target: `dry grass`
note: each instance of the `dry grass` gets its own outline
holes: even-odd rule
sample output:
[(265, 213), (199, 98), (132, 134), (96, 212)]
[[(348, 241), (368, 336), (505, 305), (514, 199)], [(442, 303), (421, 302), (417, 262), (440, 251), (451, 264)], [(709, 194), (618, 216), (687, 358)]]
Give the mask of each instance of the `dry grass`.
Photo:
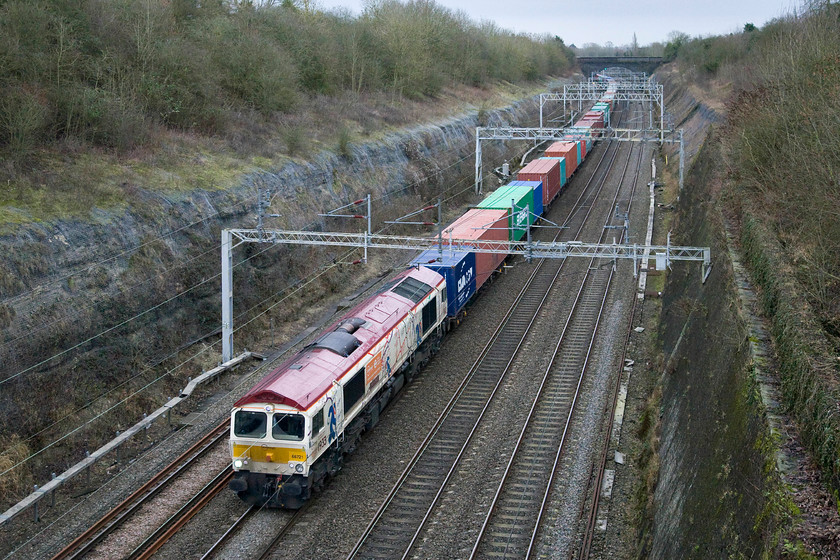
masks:
[[(15, 434), (10, 436), (0, 436), (0, 472), (4, 472), (29, 456), (30, 448)], [(7, 497), (19, 497), (23, 495), (31, 488), (32, 480), (28, 468), (23, 466), (13, 470), (0, 478), (0, 495)]]

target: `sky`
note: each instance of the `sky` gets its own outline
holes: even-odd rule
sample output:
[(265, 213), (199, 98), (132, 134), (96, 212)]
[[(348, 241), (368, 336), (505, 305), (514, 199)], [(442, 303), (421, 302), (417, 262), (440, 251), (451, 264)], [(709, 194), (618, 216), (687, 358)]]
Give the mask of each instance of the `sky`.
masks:
[[(581, 0), (434, 0), (439, 4), (451, 9), (465, 11), (473, 21), (492, 20), (502, 28), (518, 32), (558, 35), (567, 43), (580, 47), (587, 43), (605, 44), (608, 40), (615, 45), (630, 44), (635, 32), (639, 45), (644, 45), (654, 42), (665, 42), (672, 31), (680, 31), (693, 36), (723, 34), (742, 30), (745, 23), (752, 23), (759, 27), (768, 21), (794, 10), (801, 2), (794, 0)], [(365, 0), (315, 0), (316, 4), (325, 9), (343, 7), (355, 14), (361, 13)]]

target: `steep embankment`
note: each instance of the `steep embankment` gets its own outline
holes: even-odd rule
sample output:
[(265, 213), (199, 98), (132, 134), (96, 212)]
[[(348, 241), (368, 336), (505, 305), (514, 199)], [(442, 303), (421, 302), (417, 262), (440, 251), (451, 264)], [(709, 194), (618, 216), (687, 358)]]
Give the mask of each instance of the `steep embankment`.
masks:
[[(293, 161), (278, 168), (249, 173), (224, 189), (168, 193), (138, 185), (123, 185), (143, 205), (91, 212), (91, 218), (28, 223), (0, 239), (0, 283), (8, 297), (2, 307), (4, 346), (3, 378), (14, 377), (3, 385), (0, 397), (5, 429), (0, 438), (18, 434), (29, 440), (15, 448), (11, 464), (104, 412), (117, 401), (123, 403), (16, 471), (15, 483), (7, 487), (7, 501), (61, 469), (119, 429), (123, 429), (185, 385), (186, 380), (219, 361), (219, 231), (225, 227), (254, 228), (258, 190), (273, 200), (270, 211), (282, 216), (267, 219), (266, 226), (290, 229), (348, 227), (346, 222), (335, 223), (313, 217), (370, 193), (374, 200), (374, 230), (385, 227), (383, 223), (443, 196), (446, 208), (455, 209), (471, 196), (474, 171), (475, 128), (478, 124), (519, 125), (535, 122), (539, 104), (530, 98), (499, 110), (470, 112), (436, 125), (421, 126), (365, 144), (349, 144), (344, 155), (324, 151), (307, 162)], [(237, 348), (254, 347), (271, 330), (292, 332), (306, 315), (302, 310), (317, 303), (326, 294), (361, 284), (394, 264), (387, 257), (374, 259), (377, 266), (364, 268), (340, 264), (359, 257), (313, 249), (246, 246), (235, 254), (235, 323)], [(500, 164), (507, 147), (499, 143), (484, 150), (485, 169)], [(287, 287), (323, 272), (310, 286), (280, 304)], [(59, 405), (32, 408), (32, 399)], [(198, 359), (184, 361), (201, 349)], [(360, 230), (356, 220), (349, 227)]]
[[(676, 202), (672, 243), (712, 247), (713, 270), (704, 284), (695, 268), (679, 266), (669, 273), (663, 298), (659, 336), (659, 387), (649, 405), (648, 414), (660, 416), (643, 433), (659, 460), (648, 463), (658, 472), (640, 544), (641, 552), (653, 558), (770, 557), (808, 552), (831, 556), (835, 549), (828, 534), (837, 509), (823, 507), (827, 495), (822, 491), (798, 441), (798, 431), (781, 407), (778, 377), (768, 322), (760, 316), (770, 308), (759, 306), (745, 270), (740, 242), (751, 243), (755, 238), (749, 227), (741, 235), (724, 153), (716, 124), (725, 116), (720, 105), (713, 107), (698, 99), (696, 87), (684, 83), (674, 68), (658, 72), (670, 96), (667, 107), (676, 117), (676, 127), (685, 127), (691, 160), (685, 188)], [(750, 261), (756, 260), (755, 249), (748, 246), (745, 253)]]

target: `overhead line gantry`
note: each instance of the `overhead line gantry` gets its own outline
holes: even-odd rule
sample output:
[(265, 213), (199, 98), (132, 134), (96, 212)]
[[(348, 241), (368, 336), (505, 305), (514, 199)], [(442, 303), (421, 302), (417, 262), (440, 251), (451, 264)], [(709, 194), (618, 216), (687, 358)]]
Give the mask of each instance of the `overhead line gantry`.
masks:
[(556, 258), (563, 259), (573, 257), (620, 259), (634, 260), (634, 277), (642, 258), (653, 254), (659, 263), (669, 268), (672, 261), (692, 261), (701, 263), (703, 281), (707, 276), (711, 265), (709, 248), (666, 245), (612, 244), (585, 243), (576, 241), (556, 242), (524, 241), (514, 242), (453, 239), (444, 232), (445, 245), (441, 247), (439, 237), (404, 236), (388, 235), (368, 232), (354, 233), (257, 229), (227, 229), (222, 231), (222, 326), (223, 360), (228, 361), (233, 354), (233, 281), (232, 250), (243, 243), (260, 243), (344, 247), (370, 249), (389, 249), (415, 251), (437, 248), (447, 251), (466, 251), (512, 255), (522, 255), (528, 258)]

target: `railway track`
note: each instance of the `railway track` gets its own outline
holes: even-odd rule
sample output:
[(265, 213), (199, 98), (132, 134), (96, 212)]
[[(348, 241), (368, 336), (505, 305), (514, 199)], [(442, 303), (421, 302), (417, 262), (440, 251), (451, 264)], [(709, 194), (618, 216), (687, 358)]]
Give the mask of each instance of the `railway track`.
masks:
[[(589, 558), (596, 528), (604, 476), (610, 450), (614, 440), (614, 436), (612, 432), (615, 413), (622, 381), (623, 370), (637, 309), (636, 303), (632, 306), (626, 327), (620, 365), (619, 378), (614, 385), (611, 398), (608, 404), (607, 421), (607, 432), (601, 450), (599, 459), (593, 464), (590, 476), (590, 487), (592, 494), (586, 525), (578, 552), (578, 560), (584, 560)], [(639, 171), (637, 170), (633, 188), (634, 194), (638, 186)], [(627, 206), (627, 212), (629, 216), (633, 198), (632, 193)], [(580, 516), (582, 519), (584, 512), (582, 508)]]
[(54, 556), (52, 560), (64, 560), (81, 558), (93, 551), (102, 541), (125, 523), (143, 506), (149, 502), (177, 478), (197, 460), (227, 437), (229, 426), (229, 420), (225, 419), (176, 459), (104, 516), (88, 529)]
[[(542, 261), (538, 265), (467, 376), (348, 557), (381, 558), (403, 557), (407, 555), (458, 464), (478, 425), (510, 367), (530, 328), (542, 307), (564, 263), (553, 261)], [(617, 147), (612, 153), (609, 164), (602, 174), (600, 165), (587, 184), (564, 224), (573, 239), (580, 233), (604, 184), (617, 152)], [(598, 174), (603, 175), (602, 180), (595, 182)], [(607, 149), (602, 157), (602, 161), (611, 150)], [(596, 187), (588, 188), (594, 181)]]
[[(566, 447), (571, 421), (591, 356), (614, 273), (612, 263), (598, 262), (602, 259), (592, 259), (575, 297), (573, 309), (564, 326), (518, 439), (471, 553), (471, 558), (527, 558), (531, 556), (563, 451)], [(632, 149), (622, 176), (626, 175), (627, 166), (632, 158)], [(603, 242), (607, 232), (606, 226), (599, 241)]]
[(146, 560), (151, 557), (174, 535), (216, 496), (225, 488), (233, 476), (233, 470), (228, 465), (221, 471), (215, 477), (141, 543), (127, 556), (125, 560)]
[[(308, 503), (302, 508), (293, 512), (279, 510), (271, 510), (265, 512), (272, 516), (272, 525), (282, 521), (282, 525), (270, 542), (263, 546), (261, 551), (256, 558), (263, 560), (269, 559), (279, 544), (302, 516), (309, 506)], [(201, 557), (201, 560), (208, 560), (219, 555), (225, 545), (263, 509), (256, 506), (251, 506), (243, 513)]]
[(231, 538), (253, 517), (255, 513), (259, 511), (258, 507), (252, 505), (238, 518), (206, 552), (202, 555), (201, 560), (207, 560), (214, 557)]
[(520, 558), (529, 556), (535, 536), (541, 505), (545, 503), (551, 480), (566, 440), (570, 421), (603, 310), (603, 306), (612, 278), (612, 267), (607, 270), (590, 269), (580, 286), (575, 298), (572, 313), (567, 321), (528, 415), (471, 554), (471, 558)]

